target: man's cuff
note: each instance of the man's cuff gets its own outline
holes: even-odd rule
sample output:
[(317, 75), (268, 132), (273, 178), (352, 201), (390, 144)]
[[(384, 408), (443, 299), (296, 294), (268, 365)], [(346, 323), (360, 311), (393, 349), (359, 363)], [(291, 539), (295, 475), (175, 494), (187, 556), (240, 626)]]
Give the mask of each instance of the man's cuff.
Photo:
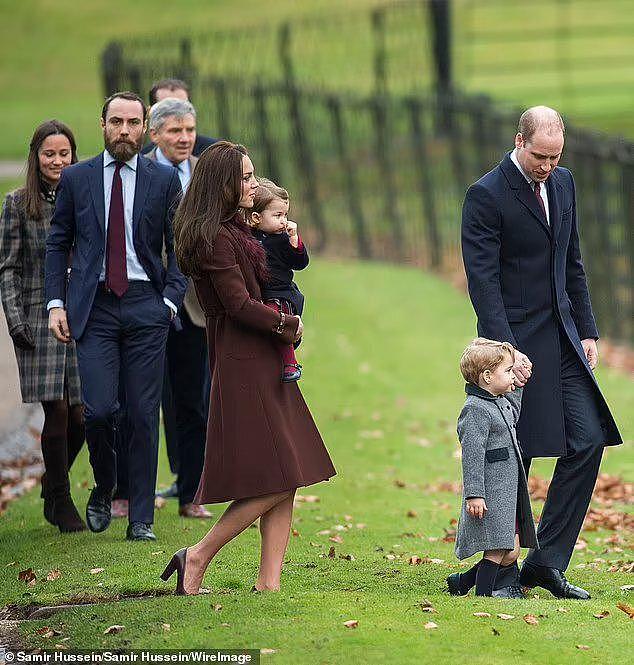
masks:
[(49, 301), (47, 305), (47, 311), (49, 311), (53, 308), (65, 307), (64, 306), (64, 301), (60, 299), (54, 299), (50, 301)]
[(177, 312), (177, 308), (168, 298), (164, 297), (163, 296), (164, 303), (172, 310), (173, 314), (173, 316), (176, 316)]

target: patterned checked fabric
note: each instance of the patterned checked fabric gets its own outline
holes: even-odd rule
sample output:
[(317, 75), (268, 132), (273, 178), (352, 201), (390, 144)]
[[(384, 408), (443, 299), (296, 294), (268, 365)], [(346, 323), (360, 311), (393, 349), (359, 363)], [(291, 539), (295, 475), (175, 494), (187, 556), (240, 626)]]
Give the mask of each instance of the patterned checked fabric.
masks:
[(26, 322), (32, 329), (37, 349), (30, 351), (15, 348), (23, 402), (37, 402), (63, 399), (66, 382), (71, 405), (81, 403), (80, 383), (74, 342), (65, 345), (56, 341), (48, 331), (48, 317), (44, 300), (44, 276), (45, 242), (54, 207), (50, 202), (44, 201), (42, 219), (38, 221), (27, 218), (21, 205), (19, 191), (6, 195), (0, 219), (0, 293), (9, 331)]

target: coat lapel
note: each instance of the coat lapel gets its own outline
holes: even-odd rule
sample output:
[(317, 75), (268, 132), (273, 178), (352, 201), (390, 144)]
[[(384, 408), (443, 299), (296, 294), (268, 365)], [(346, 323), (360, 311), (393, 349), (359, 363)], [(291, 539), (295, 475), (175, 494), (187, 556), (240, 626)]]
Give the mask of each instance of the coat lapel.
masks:
[(507, 153), (500, 166), (516, 197), (527, 209), (540, 224), (549, 237), (551, 236), (551, 230), (534, 193), (531, 189), (528, 183), (510, 158), (510, 153)]
[(559, 181), (559, 177), (555, 169), (547, 181), (547, 193), (549, 205), (549, 210), (550, 224), (552, 229), (553, 237), (556, 239), (561, 228), (561, 216), (562, 208), (561, 203), (563, 191)]
[(153, 167), (153, 163), (145, 157), (139, 155), (137, 162), (137, 170), (133, 211), (133, 237), (136, 237), (139, 222), (150, 186), (150, 171)]
[(89, 185), (98, 224), (103, 237), (105, 234), (105, 215), (103, 165), (103, 153), (87, 163), (91, 168), (89, 175)]

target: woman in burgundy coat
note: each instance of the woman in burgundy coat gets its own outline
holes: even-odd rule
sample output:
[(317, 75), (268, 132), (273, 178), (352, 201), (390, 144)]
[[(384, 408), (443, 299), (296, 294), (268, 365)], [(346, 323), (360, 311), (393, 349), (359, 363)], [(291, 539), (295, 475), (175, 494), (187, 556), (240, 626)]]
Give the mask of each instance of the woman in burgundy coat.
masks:
[(162, 575), (164, 581), (177, 571), (177, 594), (196, 595), (208, 565), (221, 548), (260, 517), (261, 548), (260, 569), (254, 590), (279, 590), (282, 565), (289, 538), (295, 490), (327, 479), (336, 474), (332, 462), (296, 383), (281, 383), (281, 359), (275, 342), (290, 344), (300, 339), (303, 329), (300, 317), (277, 313), (262, 303), (260, 285), (267, 275), (265, 252), (246, 226), (241, 209), (252, 207), (257, 183), (251, 161), (243, 146), (220, 140), (202, 154), (175, 217), (175, 243), (180, 269), (193, 277), (199, 301), (206, 315), (210, 367), (212, 380), (205, 462), (195, 502), (200, 504), (233, 501), (201, 542), (177, 552)]

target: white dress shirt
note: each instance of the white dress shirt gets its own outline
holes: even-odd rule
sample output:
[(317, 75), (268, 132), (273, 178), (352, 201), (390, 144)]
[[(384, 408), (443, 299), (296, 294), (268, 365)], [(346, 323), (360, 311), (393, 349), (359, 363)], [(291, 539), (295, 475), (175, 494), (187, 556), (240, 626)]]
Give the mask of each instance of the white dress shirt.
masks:
[[(136, 174), (138, 158), (138, 154), (135, 155), (123, 165), (120, 171), (124, 212), (124, 216), (126, 251), (126, 267), (128, 280), (143, 281), (150, 281), (136, 254), (133, 237), (133, 212), (136, 182)], [(105, 225), (104, 231), (107, 245), (107, 235), (109, 220), (109, 213), (116, 159), (107, 150), (103, 151), (103, 170)], [(106, 253), (105, 251), (99, 278), (99, 282), (105, 282), (106, 276)], [(48, 310), (54, 307), (64, 307), (64, 302), (59, 299), (50, 301), (47, 305)], [(177, 307), (168, 299), (164, 297), (164, 301), (176, 315)]]
[[(522, 168), (517, 157), (517, 148), (515, 148), (510, 155), (511, 159), (520, 172), (524, 177), (533, 191), (534, 192), (536, 182), (527, 175)], [(549, 225), (550, 224), (549, 211), (549, 207), (546, 183), (539, 183), (540, 187), (540, 195), (544, 204), (546, 215), (546, 219)]]
[(158, 145), (155, 152), (156, 160), (160, 163), (177, 169), (183, 193), (185, 193), (189, 184), (191, 177), (191, 171), (189, 159), (184, 160), (177, 164), (173, 164), (162, 152)]

